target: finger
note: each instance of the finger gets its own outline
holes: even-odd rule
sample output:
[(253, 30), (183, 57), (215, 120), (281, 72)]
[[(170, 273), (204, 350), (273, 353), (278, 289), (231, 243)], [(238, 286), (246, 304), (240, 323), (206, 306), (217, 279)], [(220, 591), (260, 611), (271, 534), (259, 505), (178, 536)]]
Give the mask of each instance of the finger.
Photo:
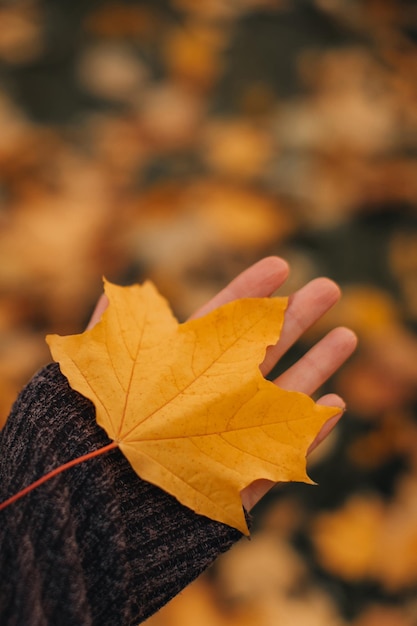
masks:
[(332, 431), (343, 415), (346, 407), (344, 400), (339, 396), (335, 394), (328, 394), (321, 397), (316, 403), (323, 406), (338, 407), (341, 409), (339, 413), (330, 418), (322, 427), (320, 431), (308, 449), (307, 454), (310, 454), (330, 433)]
[[(212, 299), (190, 317), (192, 319), (202, 316), (221, 305), (239, 298), (246, 297), (265, 297), (269, 296), (281, 286), (288, 276), (289, 270), (288, 265), (285, 260), (278, 257), (266, 257), (253, 265), (239, 275)], [(102, 314), (108, 305), (108, 298), (103, 294), (98, 301), (95, 309), (88, 324), (87, 329), (91, 328), (99, 321)]]
[(290, 296), (283, 327), (280, 338), (277, 344), (268, 348), (265, 358), (261, 366), (261, 370), (264, 375), (270, 372), (276, 363), (301, 336), (309, 328), (327, 312), (339, 299), (341, 294), (340, 289), (337, 284), (327, 278), (318, 278), (311, 281), (306, 285)]
[(96, 306), (91, 317), (86, 329), (88, 330), (95, 326), (95, 325), (100, 319), (103, 313), (107, 307), (109, 302), (107, 296), (104, 294), (102, 294), (97, 302)]
[(249, 512), (265, 495), (269, 490), (277, 484), (277, 483), (267, 479), (257, 479), (245, 488), (241, 490), (241, 498), (244, 509)]
[(289, 270), (288, 265), (285, 260), (278, 257), (266, 257), (253, 265), (239, 275), (212, 299), (192, 315), (190, 319), (194, 319), (202, 316), (222, 305), (237, 299), (245, 297), (268, 297), (282, 285), (288, 276)]
[(289, 390), (300, 391), (309, 395), (313, 393), (346, 361), (356, 348), (357, 342), (357, 337), (349, 328), (339, 327), (331, 331), (292, 366), (277, 378), (274, 382), (281, 388)]

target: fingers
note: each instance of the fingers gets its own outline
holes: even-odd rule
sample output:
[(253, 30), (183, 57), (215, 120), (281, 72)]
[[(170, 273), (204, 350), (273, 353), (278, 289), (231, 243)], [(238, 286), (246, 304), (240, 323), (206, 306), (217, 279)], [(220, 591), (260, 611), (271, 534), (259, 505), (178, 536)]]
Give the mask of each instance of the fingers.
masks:
[(300, 391), (309, 395), (315, 392), (347, 359), (352, 354), (356, 347), (357, 343), (357, 337), (349, 328), (340, 327), (331, 331), (291, 367), (287, 370), (274, 381), (279, 387), (289, 390)]
[[(208, 302), (192, 315), (190, 319), (201, 317), (220, 306), (234, 300), (245, 297), (268, 297), (282, 285), (288, 276), (289, 270), (287, 262), (279, 257), (274, 257), (270, 256), (262, 259), (244, 271), (234, 279), (222, 290)], [(108, 305), (108, 298), (103, 294), (98, 301), (96, 307), (88, 324), (87, 329), (92, 328), (99, 320), (102, 314)]]
[(302, 335), (305, 331), (309, 328), (329, 310), (340, 299), (340, 289), (334, 282), (326, 278), (318, 278), (311, 281), (292, 295), (289, 299), (288, 307), (286, 311), (284, 324), (279, 341), (276, 345), (268, 348), (263, 364), (261, 366), (261, 371), (265, 376), (274, 367), (276, 363), (285, 353)]
[[(287, 262), (279, 257), (274, 257), (270, 256), (262, 259), (244, 271), (234, 279), (222, 290), (207, 303), (192, 315), (189, 319), (194, 319), (203, 316), (216, 308), (233, 300), (245, 297), (268, 297), (282, 285), (288, 276), (289, 270)], [(93, 327), (99, 320), (102, 314), (108, 305), (108, 298), (103, 294), (98, 301), (98, 302), (87, 327), (88, 330)]]
[(288, 264), (282, 259), (278, 257), (266, 257), (253, 265), (239, 275), (212, 299), (192, 315), (190, 319), (194, 319), (203, 316), (219, 306), (240, 298), (247, 297), (268, 297), (282, 285), (288, 276), (289, 271)]

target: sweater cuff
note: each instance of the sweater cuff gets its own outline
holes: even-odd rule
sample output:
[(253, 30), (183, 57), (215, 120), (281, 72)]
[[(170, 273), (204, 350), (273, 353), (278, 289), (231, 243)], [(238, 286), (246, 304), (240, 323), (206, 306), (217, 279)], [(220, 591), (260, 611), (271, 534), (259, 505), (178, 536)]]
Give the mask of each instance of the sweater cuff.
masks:
[[(160, 489), (140, 479), (120, 451), (116, 449), (79, 464), (50, 480), (0, 512), (0, 559), (2, 578), (0, 589), (0, 622), (14, 624), (96, 624), (114, 626), (142, 622), (191, 582), (219, 556), (243, 536), (239, 531), (195, 513)], [(96, 424), (94, 405), (70, 387), (54, 362), (41, 370), (23, 390), (15, 404), (0, 438), (0, 502), (62, 464), (110, 443), (105, 431)]]

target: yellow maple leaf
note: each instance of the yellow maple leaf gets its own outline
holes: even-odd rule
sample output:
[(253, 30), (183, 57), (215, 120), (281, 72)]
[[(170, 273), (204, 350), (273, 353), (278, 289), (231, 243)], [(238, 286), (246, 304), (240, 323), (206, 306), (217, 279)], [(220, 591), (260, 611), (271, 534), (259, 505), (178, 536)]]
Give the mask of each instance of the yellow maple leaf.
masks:
[(256, 479), (265, 478), (274, 481), (311, 481), (306, 474), (306, 452), (325, 421), (340, 410), (315, 404), (306, 394), (282, 390), (262, 376), (259, 367), (268, 345), (275, 344), (279, 337), (287, 304), (287, 298), (245, 298), (227, 304), (198, 319), (178, 324), (167, 303), (151, 283), (121, 288), (105, 281), (105, 288), (110, 304), (97, 325), (81, 334), (69, 336), (48, 335), (47, 339), (53, 356), (72, 387), (92, 401), (95, 405), (97, 422), (118, 446), (141, 478), (159, 486), (198, 513), (230, 525), (248, 533), (239, 492)]

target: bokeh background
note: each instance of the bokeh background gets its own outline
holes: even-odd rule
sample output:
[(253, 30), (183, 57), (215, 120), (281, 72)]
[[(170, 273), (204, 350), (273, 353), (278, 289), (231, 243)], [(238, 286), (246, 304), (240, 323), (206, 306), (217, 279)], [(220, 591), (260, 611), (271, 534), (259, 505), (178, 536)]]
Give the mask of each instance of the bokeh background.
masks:
[(283, 361), (287, 365), (336, 324), (350, 325), (359, 335), (361, 348), (327, 387), (345, 396), (349, 409), (344, 421), (308, 463), (317, 487), (293, 484), (274, 489), (255, 513), (253, 540), (242, 542), (148, 623), (152, 626), (416, 626), (417, 611), (417, 3), (400, 0), (91, 0), (3, 0), (0, 9), (0, 418), (2, 424), (18, 391), (36, 370), (50, 359), (43, 337), (49, 332), (81, 332), (101, 291), (101, 275), (121, 284), (152, 278), (182, 320), (249, 264), (270, 253), (287, 257), (293, 269), (284, 293), (289, 293), (310, 279), (325, 274), (339, 281), (345, 290), (341, 304), (307, 335)]

